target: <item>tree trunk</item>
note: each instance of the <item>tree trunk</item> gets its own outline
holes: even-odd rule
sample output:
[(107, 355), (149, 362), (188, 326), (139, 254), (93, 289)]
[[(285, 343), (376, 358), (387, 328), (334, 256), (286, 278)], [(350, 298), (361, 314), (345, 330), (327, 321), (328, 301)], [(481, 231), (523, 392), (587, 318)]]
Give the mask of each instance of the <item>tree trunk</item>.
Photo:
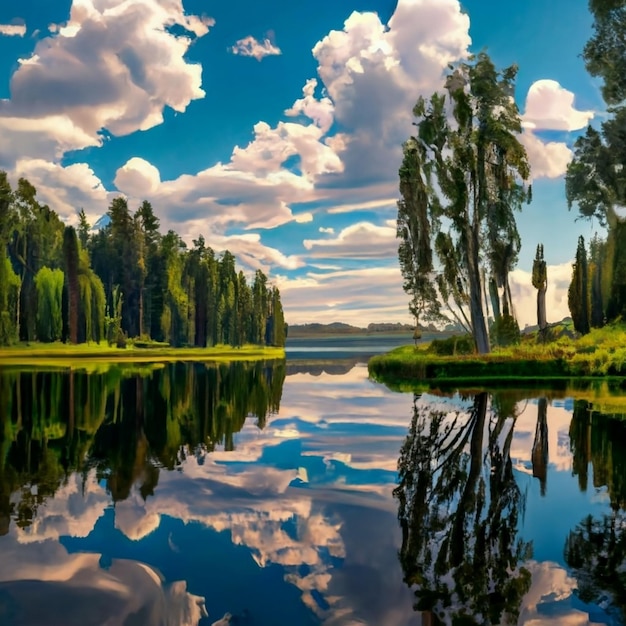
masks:
[(486, 354), (490, 352), (489, 338), (486, 325), (482, 303), (482, 294), (478, 254), (478, 242), (473, 230), (471, 230), (468, 239), (468, 253), (467, 266), (469, 282), (470, 298), (470, 316), (474, 341), (476, 350), (480, 354)]
[(537, 317), (539, 329), (540, 331), (544, 331), (547, 327), (546, 306), (546, 287), (544, 286), (538, 290), (537, 297)]

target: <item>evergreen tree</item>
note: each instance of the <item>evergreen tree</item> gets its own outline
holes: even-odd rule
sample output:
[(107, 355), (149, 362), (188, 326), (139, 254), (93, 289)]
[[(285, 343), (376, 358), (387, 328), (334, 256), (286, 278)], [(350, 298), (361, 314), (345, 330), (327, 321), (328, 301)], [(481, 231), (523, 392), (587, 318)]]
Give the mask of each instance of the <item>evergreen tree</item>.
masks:
[(568, 292), (568, 304), (574, 325), (575, 329), (582, 334), (586, 334), (590, 332), (589, 297), (587, 259), (584, 239), (581, 235), (578, 240), (575, 263), (573, 265), (572, 278)]
[(64, 287), (67, 295), (67, 340), (74, 344), (78, 343), (79, 331), (80, 284), (79, 281), (79, 250), (76, 232), (72, 226), (66, 226), (64, 233), (63, 248), (65, 283)]
[(91, 225), (88, 223), (84, 209), (81, 208), (80, 212), (78, 213), (79, 221), (79, 225), (77, 230), (78, 238), (83, 249), (87, 249), (89, 241)]

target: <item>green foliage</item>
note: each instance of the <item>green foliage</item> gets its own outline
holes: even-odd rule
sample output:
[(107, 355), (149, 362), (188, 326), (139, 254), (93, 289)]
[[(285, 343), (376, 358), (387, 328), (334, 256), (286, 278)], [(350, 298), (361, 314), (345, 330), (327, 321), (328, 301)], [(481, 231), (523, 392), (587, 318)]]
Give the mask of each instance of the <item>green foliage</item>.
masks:
[(503, 347), (519, 344), (521, 339), (520, 329), (516, 319), (511, 315), (504, 315), (497, 317), (490, 326), (490, 339), (493, 345)]
[(58, 319), (50, 316), (59, 308), (48, 287), (50, 272), (63, 271), (64, 285), (61, 300), (62, 340), (74, 343), (109, 341), (123, 346), (129, 337), (144, 337), (176, 346), (213, 346), (217, 344), (240, 346), (251, 343), (282, 346), (285, 341), (286, 326), (279, 292), (261, 271), (257, 271), (251, 286), (242, 272), (237, 273), (234, 256), (226, 250), (218, 260), (201, 235), (190, 250), (180, 236), (172, 231), (163, 236), (159, 232), (159, 221), (148, 201), (144, 201), (132, 216), (125, 198), (115, 198), (108, 209), (110, 224), (92, 236), (84, 210), (78, 213), (78, 230), (64, 225), (52, 210), (38, 203), (35, 189), (26, 179), (20, 179), (17, 190), (12, 190), (5, 172), (0, 171), (0, 346), (16, 341), (57, 340)]
[(19, 297), (21, 281), (20, 277), (14, 272), (9, 257), (2, 255), (2, 250), (0, 247), (0, 346), (10, 345), (18, 340), (16, 322), (19, 305)]
[(35, 283), (37, 290), (38, 301), (37, 320), (37, 336), (40, 342), (53, 342), (61, 339), (63, 326), (62, 311), (62, 299), (64, 280), (64, 273), (59, 269), (53, 270), (45, 266), (35, 275)]
[(416, 319), (441, 319), (444, 312), (473, 334), (477, 351), (484, 353), (490, 351), (483, 302), (485, 274), (490, 273), (497, 288), (502, 290), (502, 310), (504, 315), (514, 315), (507, 275), (515, 265), (521, 244), (514, 214), (529, 197), (523, 183), (530, 174), (525, 151), (517, 136), (522, 132), (519, 112), (512, 97), (517, 68), (513, 66), (498, 72), (487, 55), (482, 53), (451, 70), (446, 83), (447, 95), (434, 94), (428, 101), (420, 97), (413, 111), (418, 133), (404, 144), (404, 157), (399, 171), (401, 200), (398, 204), (397, 236), (400, 240), (399, 259), (404, 281), (404, 288), (410, 296), (409, 309)]
[(519, 345), (497, 348), (489, 355), (461, 354), (438, 354), (427, 346), (405, 346), (374, 357), (368, 363), (369, 374), (384, 382), (411, 381), (429, 381), (436, 383), (465, 381), (471, 384), (483, 380), (489, 381), (552, 378), (626, 376), (626, 324), (607, 324), (602, 329), (592, 329), (590, 333), (576, 339), (564, 335), (550, 343), (523, 341)]
[(66, 338), (72, 343), (78, 343), (79, 333), (80, 297), (79, 264), (79, 250), (76, 232), (72, 226), (67, 226), (64, 231), (63, 244), (63, 251), (65, 283), (64, 287), (67, 295), (67, 315), (66, 319), (67, 331)]
[(572, 269), (572, 279), (568, 291), (568, 305), (573, 321), (575, 329), (582, 334), (587, 334), (590, 330), (590, 295), (588, 283), (587, 254), (584, 239), (581, 235), (578, 240), (578, 244), (576, 254), (576, 259)]
[(468, 335), (459, 336), (455, 335), (444, 339), (436, 339), (431, 342), (428, 347), (428, 351), (434, 354), (442, 356), (445, 355), (449, 356), (456, 355), (464, 355), (473, 354), (475, 351), (474, 341), (471, 335), (467, 334)]

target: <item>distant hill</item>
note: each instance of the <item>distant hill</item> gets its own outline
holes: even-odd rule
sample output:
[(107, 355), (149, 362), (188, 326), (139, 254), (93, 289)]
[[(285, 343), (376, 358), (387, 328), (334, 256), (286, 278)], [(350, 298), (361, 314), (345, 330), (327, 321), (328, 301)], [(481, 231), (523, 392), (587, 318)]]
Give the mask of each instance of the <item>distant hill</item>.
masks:
[[(398, 333), (405, 334), (413, 332), (415, 326), (399, 323), (371, 323), (365, 328), (339, 322), (335, 322), (328, 324), (313, 323), (297, 325), (289, 325), (288, 332), (288, 336), (292, 338), (327, 335), (347, 335), (385, 333)], [(431, 329), (426, 329), (436, 332), (436, 329)]]

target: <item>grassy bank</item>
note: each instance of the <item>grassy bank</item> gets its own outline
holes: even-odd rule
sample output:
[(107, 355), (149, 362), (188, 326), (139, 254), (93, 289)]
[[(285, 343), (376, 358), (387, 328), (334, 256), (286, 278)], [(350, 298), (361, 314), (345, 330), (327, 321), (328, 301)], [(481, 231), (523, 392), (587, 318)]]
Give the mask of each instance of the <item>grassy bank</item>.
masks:
[(500, 348), (487, 355), (465, 354), (437, 354), (433, 345), (403, 346), (385, 354), (372, 357), (368, 366), (371, 378), (396, 386), (405, 382), (468, 385), (481, 383), (511, 385), (536, 381), (540, 383), (577, 378), (626, 377), (626, 324), (614, 324), (601, 329), (594, 329), (590, 334), (577, 339), (565, 336), (548, 343), (539, 342), (536, 334), (525, 337), (520, 344), (505, 348)]
[(44, 344), (40, 343), (18, 344), (18, 345), (0, 349), (0, 365), (27, 365), (44, 366), (48, 365), (70, 367), (78, 362), (124, 362), (143, 363), (185, 361), (220, 361), (285, 359), (284, 348), (249, 345), (238, 347), (221, 345), (208, 348), (177, 348), (161, 345), (150, 347), (135, 347), (119, 348), (103, 343), (96, 343), (72, 345), (58, 343)]

